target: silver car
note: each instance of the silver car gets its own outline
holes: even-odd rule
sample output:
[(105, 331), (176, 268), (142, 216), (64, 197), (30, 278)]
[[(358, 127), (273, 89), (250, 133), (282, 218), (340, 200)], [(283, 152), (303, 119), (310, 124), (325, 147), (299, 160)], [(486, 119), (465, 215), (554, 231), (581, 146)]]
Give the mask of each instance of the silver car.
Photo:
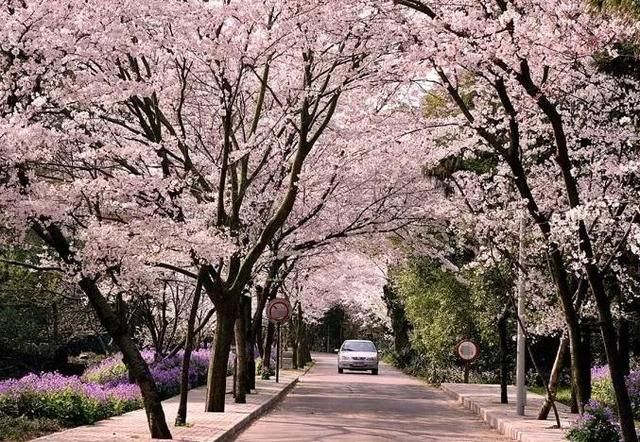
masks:
[(338, 352), (338, 373), (343, 373), (343, 369), (365, 371), (371, 370), (373, 375), (378, 375), (378, 352), (373, 342), (366, 340), (345, 340)]

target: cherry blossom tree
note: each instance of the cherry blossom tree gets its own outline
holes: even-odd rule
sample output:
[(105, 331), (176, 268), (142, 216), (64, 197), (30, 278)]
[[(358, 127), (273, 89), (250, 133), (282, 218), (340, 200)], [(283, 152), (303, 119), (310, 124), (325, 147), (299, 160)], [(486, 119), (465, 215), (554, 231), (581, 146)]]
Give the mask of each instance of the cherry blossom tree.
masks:
[[(599, 61), (616, 56), (615, 43), (632, 39), (635, 29), (614, 18), (592, 14), (582, 2), (529, 1), (513, 3), (500, 1), (470, 5), (437, 5), (422, 1), (396, 0), (397, 4), (405, 6), (416, 43), (413, 62), (431, 66), (437, 83), (458, 108), (458, 113), (439, 117), (440, 122), (456, 122), (457, 133), (442, 131), (431, 134), (435, 145), (434, 158), (487, 155), (497, 160), (498, 176), (504, 176), (517, 190), (519, 197), (513, 206), (525, 211), (534, 222), (545, 244), (553, 276), (568, 328), (574, 378), (580, 380), (583, 368), (578, 318), (572, 297), (583, 281), (588, 284), (597, 309), (604, 344), (612, 376), (625, 441), (637, 441), (623, 372), (620, 368), (609, 298), (603, 283), (606, 274), (621, 282), (625, 271), (617, 264), (621, 252), (634, 244), (628, 240), (637, 227), (636, 189), (629, 181), (634, 174), (636, 131), (633, 123), (637, 107), (637, 86), (633, 78), (616, 78), (604, 72)], [(446, 143), (434, 141), (442, 137), (448, 137)], [(582, 405), (584, 398), (578, 391), (578, 402)]]
[(60, 3), (3, 2), (2, 61), (1, 181), (2, 224), (14, 233), (31, 229), (50, 247), (52, 260), (62, 262), (69, 279), (78, 282), (125, 356), (125, 361), (143, 391), (153, 437), (170, 437), (149, 371), (108, 299), (112, 293), (126, 296), (155, 291), (166, 272), (176, 272), (198, 282), (216, 307), (216, 338), (209, 376), (207, 411), (224, 410), (225, 373), (239, 298), (264, 250), (291, 213), (302, 182), (306, 181), (303, 164), (318, 145), (328, 159), (341, 153), (321, 138), (325, 132), (334, 131), (333, 143), (351, 122), (338, 104), (355, 108), (365, 104), (363, 92), (374, 81), (381, 61), (398, 47), (396, 42), (374, 32), (382, 9), (366, 1), (341, 2), (339, 9), (334, 2), (171, 3), (127, 2), (108, 6), (71, 0)]

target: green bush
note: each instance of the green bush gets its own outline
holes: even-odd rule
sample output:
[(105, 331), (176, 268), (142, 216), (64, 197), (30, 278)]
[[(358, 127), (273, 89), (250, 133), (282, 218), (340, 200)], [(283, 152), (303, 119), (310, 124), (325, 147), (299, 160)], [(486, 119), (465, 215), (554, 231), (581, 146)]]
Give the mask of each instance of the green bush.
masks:
[(268, 368), (263, 365), (263, 361), (261, 358), (257, 358), (256, 361), (256, 375), (260, 375), (261, 379), (266, 380), (270, 379), (270, 377), (275, 375), (275, 369), (272, 367), (268, 367)]
[(592, 383), (592, 393), (591, 397), (598, 402), (603, 405), (609, 408), (614, 409), (616, 408), (615, 392), (610, 378), (606, 377), (595, 380)]
[(116, 383), (128, 378), (128, 371), (124, 363), (120, 362), (113, 364), (109, 359), (105, 359), (102, 363), (87, 371), (83, 377), (84, 381), (100, 384)]
[(58, 420), (45, 418), (32, 419), (22, 416), (18, 417), (0, 416), (0, 441), (10, 441), (17, 442), (26, 441), (50, 433), (58, 431), (62, 428)]

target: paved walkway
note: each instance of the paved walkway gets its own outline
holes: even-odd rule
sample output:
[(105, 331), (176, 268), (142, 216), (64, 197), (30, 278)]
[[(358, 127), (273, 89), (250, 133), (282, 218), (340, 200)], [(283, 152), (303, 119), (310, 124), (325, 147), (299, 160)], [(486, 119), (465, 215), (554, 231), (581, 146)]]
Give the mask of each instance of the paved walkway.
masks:
[(442, 389), (454, 399), (483, 418), (492, 427), (514, 440), (525, 442), (566, 442), (564, 435), (572, 422), (578, 417), (574, 414), (570, 414), (570, 408), (562, 404), (557, 403), (562, 429), (554, 428), (556, 422), (552, 410), (547, 421), (536, 420), (536, 416), (544, 399), (543, 396), (529, 392), (527, 394), (527, 405), (525, 409), (525, 416), (517, 416), (515, 408), (516, 398), (516, 392), (515, 387), (509, 386), (508, 391), (509, 404), (500, 404), (500, 385), (460, 384), (442, 384)]
[(503, 437), (489, 428), (483, 421), (448, 398), (441, 390), (431, 387), (387, 365), (382, 365), (378, 376), (353, 372), (337, 373), (335, 355), (325, 354), (315, 354), (316, 366), (303, 377), (294, 389), (276, 409), (256, 422), (238, 437), (238, 441), (254, 442), (303, 441), (360, 441), (364, 442), (391, 441), (431, 441), (454, 442), (507, 441)]
[[(256, 418), (255, 414), (262, 412), (262, 408), (270, 407), (269, 401), (275, 400), (277, 395), (294, 382), (303, 372), (289, 370), (281, 372), (280, 383), (276, 384), (274, 379), (266, 381), (257, 379), (256, 394), (247, 395), (247, 404), (235, 404), (231, 395), (227, 395), (226, 411), (222, 413), (205, 413), (204, 408), (206, 387), (201, 387), (190, 391), (189, 397), (187, 426), (174, 427), (173, 422), (177, 412), (179, 397), (174, 397), (163, 401), (163, 408), (174, 439), (178, 441), (201, 442), (213, 442), (223, 436), (227, 436), (227, 432), (249, 419)], [(65, 442), (146, 441), (150, 440), (146, 417), (144, 410), (139, 410), (97, 422), (92, 425), (82, 426), (45, 436), (35, 440), (50, 442)], [(230, 377), (227, 384), (231, 383)], [(229, 391), (232, 385), (228, 385)]]

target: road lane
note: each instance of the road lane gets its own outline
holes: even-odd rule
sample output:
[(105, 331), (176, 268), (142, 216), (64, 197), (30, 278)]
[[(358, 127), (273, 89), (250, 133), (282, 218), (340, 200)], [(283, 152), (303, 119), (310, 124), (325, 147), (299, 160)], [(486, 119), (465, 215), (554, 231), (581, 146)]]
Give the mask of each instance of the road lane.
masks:
[(336, 356), (329, 354), (315, 354), (316, 365), (276, 409), (256, 422), (240, 435), (236, 440), (249, 442), (266, 441), (274, 442), (281, 441), (442, 441), (450, 442), (507, 441), (502, 436), (492, 430), (478, 418), (449, 399), (439, 390), (427, 386), (421, 382), (387, 365), (381, 365), (379, 376), (354, 372), (337, 373)]

